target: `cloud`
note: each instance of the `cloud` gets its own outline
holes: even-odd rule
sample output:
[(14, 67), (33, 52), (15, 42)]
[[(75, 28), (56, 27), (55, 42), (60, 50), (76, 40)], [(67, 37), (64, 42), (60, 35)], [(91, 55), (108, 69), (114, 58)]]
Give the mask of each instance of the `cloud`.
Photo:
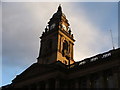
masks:
[[(98, 27), (91, 19), (93, 18), (89, 19), (89, 14), (86, 14), (90, 12), (85, 13), (84, 8), (79, 6), (79, 10), (75, 10), (76, 7), (70, 7), (69, 8), (70, 9), (65, 11), (69, 13), (71, 12), (69, 10), (73, 11), (72, 12), (71, 14), (65, 14), (67, 15), (71, 25), (72, 30), (76, 40), (75, 44), (74, 57), (75, 61), (79, 61), (83, 59), (97, 54), (102, 53), (110, 49), (111, 47), (111, 39), (109, 31), (108, 32), (104, 30), (103, 29), (102, 31), (100, 26)], [(66, 7), (65, 6), (65, 10), (67, 8), (69, 7)], [(94, 18), (96, 18), (95, 16)], [(101, 16), (100, 18), (102, 18)]]
[(59, 4), (57, 3), (3, 3), (3, 61), (3, 65), (16, 66), (16, 64), (21, 67), (22, 64), (22, 66), (27, 65), (27, 66), (37, 61), (36, 59), (38, 56), (40, 45), (39, 47), (40, 42), (39, 38), (44, 30), (49, 20), (52, 16), (57, 10), (57, 8)]
[[(3, 61), (4, 59), (3, 63), (9, 65), (13, 66), (17, 64), (14, 64), (14, 62), (18, 64), (16, 65), (21, 65), (20, 63), (24, 64), (24, 59), (26, 62), (27, 63), (31, 62), (31, 59), (33, 59), (32, 55), (34, 55), (34, 53), (33, 53), (35, 49), (31, 48), (36, 46), (34, 46), (36, 43), (34, 39), (34, 36), (35, 34), (32, 29), (34, 29), (33, 26), (34, 23), (32, 23), (33, 18), (29, 15), (29, 10), (28, 12), (23, 4), (23, 6), (21, 9), (20, 4), (14, 3), (9, 4), (7, 3), (3, 3)], [(35, 57), (33, 58), (35, 59)], [(17, 8), (14, 8), (15, 7)]]

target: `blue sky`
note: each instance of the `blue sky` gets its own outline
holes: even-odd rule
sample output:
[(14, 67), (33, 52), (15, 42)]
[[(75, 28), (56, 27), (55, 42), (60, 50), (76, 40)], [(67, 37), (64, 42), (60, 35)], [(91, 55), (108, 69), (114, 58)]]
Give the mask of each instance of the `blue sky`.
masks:
[[(2, 6), (2, 21), (3, 29), (2, 36), (3, 34), (2, 41), (3, 39), (2, 44), (3, 45), (2, 50), (2, 79), (2, 83), (0, 86), (3, 85), (9, 84), (14, 79), (16, 75), (20, 74), (23, 71), (33, 63), (37, 61), (36, 58), (38, 57), (40, 40), (39, 39), (40, 36), (47, 24), (47, 23), (52, 16), (57, 10), (59, 3), (22, 3), (18, 2), (20, 3), (3, 3)], [(63, 11), (63, 12), (66, 16), (70, 24), (71, 28), (76, 40), (74, 48), (74, 59), (75, 61), (79, 61), (83, 59), (112, 49), (112, 45), (111, 41), (110, 32), (109, 30), (111, 29), (113, 33), (114, 44), (117, 49), (118, 45), (118, 3), (116, 2), (106, 2), (100, 3), (99, 1), (98, 3), (92, 2), (80, 3), (76, 2), (78, 3), (62, 3)]]

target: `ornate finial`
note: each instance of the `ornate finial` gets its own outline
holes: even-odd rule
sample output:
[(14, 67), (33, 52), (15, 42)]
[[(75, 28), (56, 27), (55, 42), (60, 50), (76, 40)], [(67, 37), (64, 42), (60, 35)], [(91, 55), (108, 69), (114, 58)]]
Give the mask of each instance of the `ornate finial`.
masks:
[(73, 33), (72, 36), (73, 38)]
[(71, 28), (69, 26), (69, 34), (71, 34)]
[(46, 25), (45, 32), (49, 31), (48, 30), (48, 27)]
[(61, 4), (59, 4), (58, 11), (61, 11), (62, 12)]

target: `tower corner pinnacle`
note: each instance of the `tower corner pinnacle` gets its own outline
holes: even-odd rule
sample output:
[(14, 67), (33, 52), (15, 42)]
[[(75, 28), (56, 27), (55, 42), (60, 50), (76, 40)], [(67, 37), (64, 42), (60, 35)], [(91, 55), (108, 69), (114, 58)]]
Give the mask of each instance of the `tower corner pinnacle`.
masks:
[(59, 4), (58, 11), (62, 12), (62, 9), (61, 4)]

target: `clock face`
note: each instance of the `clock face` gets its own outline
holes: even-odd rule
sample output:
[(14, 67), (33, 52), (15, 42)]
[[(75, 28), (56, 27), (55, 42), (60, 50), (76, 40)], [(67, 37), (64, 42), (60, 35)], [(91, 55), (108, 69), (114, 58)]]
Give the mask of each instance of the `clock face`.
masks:
[(55, 28), (55, 23), (54, 23), (50, 26), (50, 30), (51, 29)]
[(66, 32), (67, 29), (65, 25), (63, 23), (62, 25), (63, 28)]

